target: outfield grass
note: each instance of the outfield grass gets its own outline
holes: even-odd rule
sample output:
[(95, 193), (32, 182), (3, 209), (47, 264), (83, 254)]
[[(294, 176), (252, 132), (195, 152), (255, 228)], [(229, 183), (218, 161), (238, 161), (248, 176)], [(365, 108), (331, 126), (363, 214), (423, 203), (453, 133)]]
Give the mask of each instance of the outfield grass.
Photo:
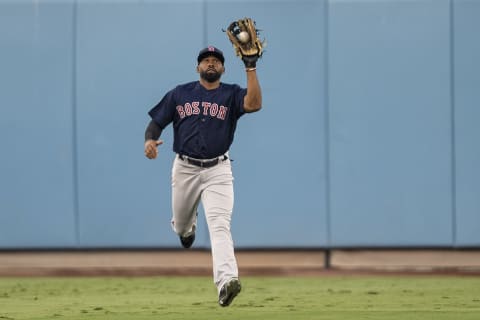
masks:
[(420, 319), (451, 320), (455, 319), (468, 320), (480, 320), (480, 277), (422, 277), (418, 276), (392, 277), (341, 276), (335, 277), (262, 278), (258, 277), (242, 277), (243, 291), (229, 308), (222, 308), (217, 305), (216, 291), (209, 277), (78, 278), (0, 278), (0, 320), (89, 319), (115, 320), (172, 319), (185, 320), (189, 319), (202, 320), (222, 319), (294, 320), (315, 319), (344, 320), (348, 319), (409, 320)]

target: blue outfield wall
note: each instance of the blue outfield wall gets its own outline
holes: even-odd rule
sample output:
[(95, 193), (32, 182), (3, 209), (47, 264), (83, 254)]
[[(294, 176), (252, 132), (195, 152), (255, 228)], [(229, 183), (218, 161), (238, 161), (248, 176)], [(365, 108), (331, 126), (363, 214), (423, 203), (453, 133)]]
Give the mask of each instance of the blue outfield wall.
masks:
[[(156, 161), (147, 160), (143, 154), (143, 134), (148, 120), (147, 111), (177, 84), (197, 79), (196, 53), (210, 43), (225, 50), (227, 71), (222, 81), (246, 85), (243, 67), (222, 30), (233, 20), (252, 15), (268, 42), (258, 73), (264, 96), (264, 110), (241, 118), (232, 151), (236, 190), (232, 231), (237, 248), (406, 247), (480, 247), (480, 125), (480, 45), (477, 34), (480, 29), (480, 0), (401, 0), (359, 1), (353, 0), (249, 1), (248, 9), (243, 1), (72, 1), (0, 1), (0, 142), (3, 148), (0, 163), (0, 249), (37, 248), (179, 248), (178, 239), (170, 229), (171, 207), (170, 176), (173, 156), (171, 127), (162, 135), (165, 142)], [(201, 213), (196, 247), (210, 247), (206, 224)]]

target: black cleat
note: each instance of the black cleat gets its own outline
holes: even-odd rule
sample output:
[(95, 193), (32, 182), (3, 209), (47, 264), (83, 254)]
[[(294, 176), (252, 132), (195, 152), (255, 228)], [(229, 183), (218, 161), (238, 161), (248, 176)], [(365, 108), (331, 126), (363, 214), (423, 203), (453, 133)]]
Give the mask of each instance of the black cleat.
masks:
[(181, 236), (180, 235), (180, 240), (183, 247), (187, 249), (191, 247), (194, 242), (195, 238), (195, 233), (193, 233), (190, 235), (185, 237)]
[(239, 294), (241, 290), (241, 286), (240, 282), (237, 278), (233, 278), (224, 284), (220, 291), (219, 296), (219, 300), (218, 302), (220, 306), (225, 307), (229, 306), (232, 302), (235, 297)]

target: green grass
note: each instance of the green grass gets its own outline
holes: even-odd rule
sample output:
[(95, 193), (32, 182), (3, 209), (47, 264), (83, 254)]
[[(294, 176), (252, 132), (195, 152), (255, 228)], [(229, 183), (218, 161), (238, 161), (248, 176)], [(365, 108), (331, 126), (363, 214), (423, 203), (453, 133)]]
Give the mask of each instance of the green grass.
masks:
[(480, 277), (448, 277), (418, 276), (392, 277), (341, 276), (335, 277), (318, 277), (278, 278), (242, 277), (243, 291), (229, 308), (218, 307), (216, 292), (210, 277), (202, 277), (78, 278), (0, 278), (0, 320), (80, 319), (125, 320), (161, 319), (196, 320), (228, 319), (289, 320), (317, 319), (340, 320), (350, 319), (407, 320), (424, 319), (445, 320), (456, 319), (467, 320), (480, 319)]

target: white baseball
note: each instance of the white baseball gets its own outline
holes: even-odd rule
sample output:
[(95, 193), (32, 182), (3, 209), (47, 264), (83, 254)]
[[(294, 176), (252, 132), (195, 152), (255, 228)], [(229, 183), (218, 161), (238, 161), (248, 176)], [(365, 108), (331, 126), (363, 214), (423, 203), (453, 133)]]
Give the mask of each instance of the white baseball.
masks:
[(248, 32), (245, 31), (241, 31), (237, 36), (238, 40), (243, 43), (245, 43), (249, 40), (249, 36)]

